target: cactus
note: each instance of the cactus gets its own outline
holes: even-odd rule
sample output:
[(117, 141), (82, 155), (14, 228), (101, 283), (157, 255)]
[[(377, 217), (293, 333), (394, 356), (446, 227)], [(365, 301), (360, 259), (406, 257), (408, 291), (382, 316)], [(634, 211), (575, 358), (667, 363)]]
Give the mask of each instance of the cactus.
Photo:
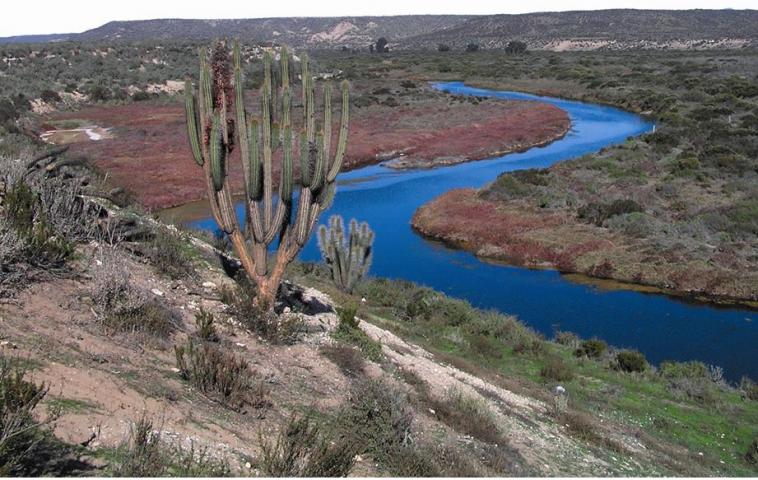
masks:
[(356, 283), (368, 272), (372, 259), (372, 247), (374, 236), (367, 223), (363, 222), (359, 225), (355, 219), (350, 220), (349, 237), (346, 241), (343, 220), (338, 216), (332, 216), (329, 221), (330, 227), (321, 226), (318, 235), (318, 242), (322, 257), (329, 268), (333, 280), (339, 289), (347, 293), (351, 293)]
[[(292, 114), (293, 99), (295, 95), (289, 76), (289, 56), (286, 49), (281, 49), (279, 65), (281, 75), (272, 75), (273, 56), (267, 52), (263, 58), (264, 81), (258, 94), (260, 116), (247, 112), (244, 102), (241, 50), (238, 42), (234, 43), (230, 70), (230, 53), (225, 42), (217, 42), (210, 55), (207, 48), (201, 49), (199, 83), (197, 90), (188, 79), (185, 86), (185, 103), (188, 137), (194, 161), (203, 168), (212, 213), (221, 230), (229, 237), (245, 271), (257, 287), (256, 301), (261, 308), (272, 309), (286, 267), (302, 249), (310, 236), (320, 214), (330, 206), (335, 192), (335, 180), (344, 159), (348, 130), (348, 83), (342, 82), (342, 107), (337, 146), (331, 152), (332, 128), (331, 84), (323, 86), (323, 120), (317, 123), (314, 79), (310, 76), (307, 56), (301, 58), (301, 96), (303, 112), (302, 123), (296, 127)], [(242, 226), (236, 216), (228, 174), (228, 162), (238, 157), (243, 165), (246, 221)], [(293, 154), (299, 155), (300, 177), (298, 206), (293, 210), (295, 176), (293, 170)], [(281, 164), (277, 199), (273, 186), (275, 157)], [(269, 258), (268, 249), (277, 240), (276, 253)], [(240, 155), (231, 156), (235, 148)]]

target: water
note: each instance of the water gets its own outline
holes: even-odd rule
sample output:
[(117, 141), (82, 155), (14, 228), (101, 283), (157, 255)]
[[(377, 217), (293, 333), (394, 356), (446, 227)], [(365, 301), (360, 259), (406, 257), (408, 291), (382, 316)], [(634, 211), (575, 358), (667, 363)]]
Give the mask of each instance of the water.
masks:
[[(541, 101), (561, 107), (570, 115), (572, 127), (566, 137), (547, 146), (488, 160), (429, 170), (397, 171), (380, 166), (372, 166), (340, 174), (337, 197), (331, 209), (321, 217), (324, 222), (331, 213), (368, 222), (376, 233), (374, 257), (371, 273), (376, 276), (407, 279), (467, 300), (474, 305), (516, 315), (527, 324), (551, 337), (556, 329), (575, 332), (583, 337), (599, 337), (616, 346), (639, 349), (653, 364), (665, 360), (698, 360), (723, 367), (728, 378), (734, 381), (744, 374), (758, 380), (758, 314), (746, 309), (690, 304), (668, 296), (625, 290), (605, 290), (595, 286), (571, 282), (555, 271), (535, 270), (484, 263), (469, 253), (450, 249), (420, 237), (410, 228), (410, 218), (420, 205), (451, 189), (482, 186), (504, 171), (547, 166), (559, 161), (577, 157), (652, 130), (653, 124), (633, 114), (610, 107), (518, 93), (477, 89), (454, 82), (435, 84), (436, 88), (454, 93)], [(320, 257), (314, 236), (299, 257), (308, 261), (319, 261)], [(190, 223), (196, 228), (216, 229), (212, 218)]]

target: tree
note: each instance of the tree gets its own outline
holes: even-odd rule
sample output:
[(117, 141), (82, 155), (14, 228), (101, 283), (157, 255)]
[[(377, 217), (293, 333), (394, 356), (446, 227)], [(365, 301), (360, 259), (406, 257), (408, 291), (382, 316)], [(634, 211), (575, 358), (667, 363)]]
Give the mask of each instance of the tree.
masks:
[(385, 53), (389, 51), (389, 49), (387, 46), (388, 42), (386, 38), (382, 37), (381, 37), (377, 40), (376, 45), (376, 52), (381, 53)]
[(446, 52), (450, 51), (450, 46), (446, 44), (438, 44), (438, 48), (437, 46), (438, 52)]
[(526, 43), (519, 41), (510, 41), (505, 49), (506, 53), (519, 55), (525, 53), (527, 49)]
[(475, 43), (469, 43), (466, 47), (466, 52), (475, 52), (479, 50), (479, 45)]
[[(338, 140), (334, 154), (331, 147), (332, 133), (331, 85), (327, 83), (323, 89), (323, 123), (317, 126), (314, 80), (310, 73), (307, 55), (301, 55), (301, 100), (304, 107), (300, 125), (296, 127), (291, 116), (293, 92), (289, 79), (289, 57), (286, 48), (281, 50), (280, 75), (272, 75), (272, 55), (266, 52), (263, 62), (264, 81), (258, 95), (260, 102), (260, 117), (247, 112), (244, 103), (242, 65), (239, 44), (235, 42), (233, 54), (233, 75), (229, 66), (229, 52), (225, 42), (217, 42), (209, 60), (205, 49), (201, 54), (199, 88), (196, 94), (190, 79), (186, 81), (185, 92), (186, 123), (193, 159), (203, 168), (212, 213), (221, 230), (229, 237), (247, 275), (257, 287), (256, 305), (268, 311), (274, 308), (276, 296), (286, 267), (296, 256), (308, 240), (320, 214), (329, 207), (334, 197), (337, 175), (342, 165), (347, 142), (349, 105), (348, 82), (342, 82), (342, 110)], [(235, 211), (227, 161), (238, 146), (243, 168), (244, 206), (247, 222), (241, 225)], [(300, 182), (298, 206), (293, 211), (293, 152), (298, 152), (300, 159)], [(273, 163), (274, 157), (281, 158), (278, 195), (278, 201), (274, 202)], [(269, 247), (276, 239), (278, 244), (275, 254), (269, 258)]]

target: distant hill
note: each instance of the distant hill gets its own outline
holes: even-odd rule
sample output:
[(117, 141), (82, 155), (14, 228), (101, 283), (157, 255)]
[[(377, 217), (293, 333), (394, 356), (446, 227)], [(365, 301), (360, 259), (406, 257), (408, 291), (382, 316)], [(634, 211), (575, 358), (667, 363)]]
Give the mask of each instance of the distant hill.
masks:
[(502, 48), (511, 40), (523, 40), (533, 49), (562, 50), (627, 49), (664, 49), (740, 48), (758, 45), (758, 10), (641, 10), (619, 9), (614, 10), (555, 12), (512, 15), (424, 15), (402, 16), (240, 19), (204, 20), (168, 19), (132, 21), (115, 21), (79, 34), (0, 38), (0, 43), (69, 40), (80, 41), (198, 40), (222, 37), (234, 37), (255, 41), (287, 44), (300, 48), (366, 48), (380, 37), (387, 37), (392, 49), (434, 49), (442, 42), (458, 50), (473, 42), (484, 48)]
[(469, 43), (477, 43), (482, 48), (501, 48), (511, 40), (519, 40), (527, 42), (531, 48), (555, 50), (651, 48), (697, 48), (758, 46), (758, 10), (642, 10), (618, 9), (612, 10), (557, 12), (514, 15), (497, 15), (474, 17), (452, 27), (408, 38), (406, 42), (416, 48), (431, 48), (442, 42), (454, 47), (462, 47)]
[(77, 35), (75, 40), (128, 40), (188, 38), (193, 39), (209, 39), (219, 37), (232, 37), (258, 41), (271, 41), (288, 44), (299, 47), (325, 45), (356, 47), (366, 47), (380, 37), (399, 40), (415, 35), (421, 35), (451, 28), (474, 17), (465, 16), (429, 15), (425, 16), (346, 17), (242, 19), (212, 20), (192, 20), (170, 19), (112, 22)]
[(65, 41), (79, 34), (69, 33), (67, 34), (53, 34), (31, 35), (25, 35), (5, 37), (0, 37), (0, 44), (19, 43), (41, 43)]

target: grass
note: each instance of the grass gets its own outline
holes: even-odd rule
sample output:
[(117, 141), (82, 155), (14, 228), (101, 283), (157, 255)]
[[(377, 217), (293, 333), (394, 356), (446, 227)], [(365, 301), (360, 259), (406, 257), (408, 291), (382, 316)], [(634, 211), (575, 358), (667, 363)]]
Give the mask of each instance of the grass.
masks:
[(333, 331), (332, 336), (335, 339), (357, 347), (366, 358), (372, 361), (379, 363), (383, 361), (384, 357), (380, 343), (372, 339), (358, 326), (360, 321), (356, 316), (357, 311), (355, 307), (348, 306), (338, 310), (339, 320), (337, 328)]

